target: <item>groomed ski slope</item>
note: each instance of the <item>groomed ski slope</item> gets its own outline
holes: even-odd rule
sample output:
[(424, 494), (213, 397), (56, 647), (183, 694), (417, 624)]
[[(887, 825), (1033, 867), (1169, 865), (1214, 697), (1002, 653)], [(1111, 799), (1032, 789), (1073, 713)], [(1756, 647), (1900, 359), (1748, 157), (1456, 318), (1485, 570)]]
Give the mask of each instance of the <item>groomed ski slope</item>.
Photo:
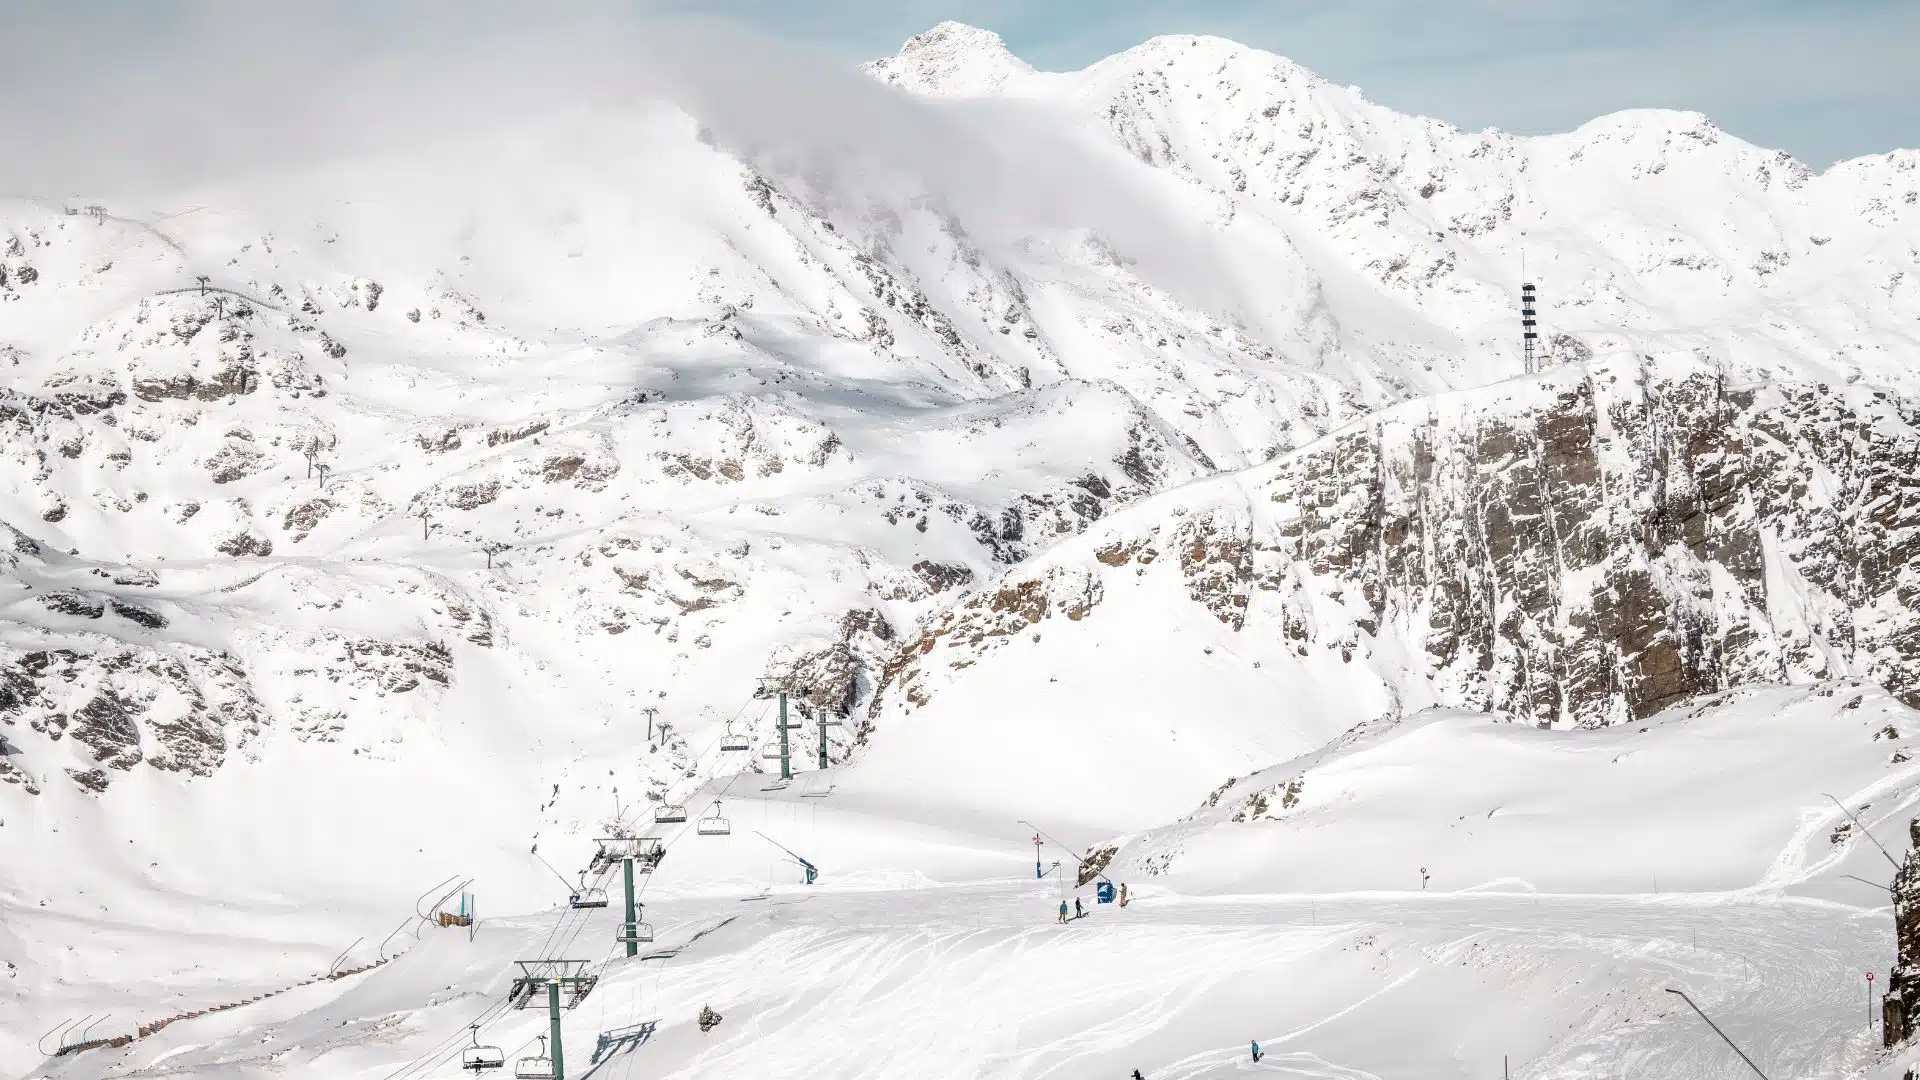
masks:
[[(1885, 972), (1893, 950), (1884, 893), (1890, 867), (1819, 793), (1830, 790), (1900, 853), (1918, 778), (1906, 761), (1920, 717), (1866, 686), (1836, 684), (1744, 691), (1624, 730), (1548, 733), (1455, 714), (1424, 715), (1235, 784), (1242, 790), (1305, 773), (1308, 790), (1345, 806), (1328, 827), (1343, 859), (1300, 841), (1312, 819), (1232, 823), (1226, 796), (1182, 823), (1132, 839), (1114, 863), (1134, 899), (1126, 909), (1087, 902), (1088, 917), (1061, 927), (1053, 914), (1071, 882), (1033, 879), (1032, 848), (1018, 808), (895, 816), (842, 770), (800, 773), (784, 790), (753, 773), (715, 784), (733, 833), (723, 839), (665, 826), (668, 856), (642, 892), (659, 959), (617, 959), (618, 895), (608, 910), (483, 917), (477, 933), (433, 928), (387, 966), (172, 1026), (125, 1049), (98, 1050), (48, 1063), (29, 1076), (305, 1077), (362, 1080), (452, 1076), (468, 1023), (485, 1020), (482, 1041), (529, 1054), (545, 1015), (501, 1008), (514, 959), (591, 960), (603, 981), (564, 1021), (570, 1077), (1124, 1077), (1137, 1067), (1148, 1077), (1494, 1077), (1506, 1055), (1517, 1078), (1735, 1078), (1746, 1069), (1666, 988), (1685, 988), (1772, 1076), (1896, 1078), (1903, 1061), (1872, 1050), (1864, 971)], [(145, 966), (170, 960), (221, 1001), (267, 988), (259, 968), (296, 966), (261, 939), (226, 948), (205, 932), (124, 942)], [(108, 991), (134, 1006), (161, 986), (118, 984), (111, 964), (50, 977), (40, 1003), (79, 1013)], [(1494, 845), (1447, 826), (1468, 796), (1525, 812), (1527, 828)], [(1248, 874), (1234, 881), (1187, 871), (1179, 851), (1206, 867), (1234, 829), (1262, 839), (1233, 852)], [(1469, 792), (1437, 782), (1467, 757), (1482, 762)], [(821, 865), (814, 887), (759, 832)], [(1677, 861), (1704, 869), (1653, 890), (1652, 877)], [(1626, 741), (1649, 765), (1594, 764)], [(695, 1019), (705, 1005), (725, 1019), (703, 1036)], [(1145, 857), (1172, 853), (1167, 873), (1145, 875)], [(629, 1039), (592, 1062), (602, 1034)], [(1437, 871), (1422, 893), (1407, 863)], [(1245, 1052), (1253, 1038), (1270, 1054), (1256, 1069)]]

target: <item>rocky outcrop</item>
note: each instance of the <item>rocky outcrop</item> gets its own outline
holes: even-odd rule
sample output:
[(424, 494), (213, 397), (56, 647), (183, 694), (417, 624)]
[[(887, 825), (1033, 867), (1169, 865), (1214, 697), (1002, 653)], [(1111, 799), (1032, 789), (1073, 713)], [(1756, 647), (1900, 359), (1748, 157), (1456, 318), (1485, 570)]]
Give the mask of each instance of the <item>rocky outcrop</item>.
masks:
[(1264, 637), (1301, 658), (1328, 651), (1383, 680), (1407, 709), (1433, 704), (1500, 712), (1546, 724), (1596, 726), (1648, 716), (1683, 699), (1745, 683), (1866, 676), (1920, 706), (1920, 420), (1909, 403), (1877, 391), (1785, 382), (1739, 388), (1692, 361), (1627, 357), (1392, 409), (1256, 469), (1139, 504), (1107, 527), (951, 607), (888, 666), (909, 708), (931, 693), (918, 674), (935, 655), (956, 672), (1014, 641), (1057, 610), (1074, 619), (1127, 579), (1177, 572), (1189, 600), (1232, 631)]
[[(185, 645), (149, 648), (101, 639), (88, 645), (34, 650), (0, 649), (0, 724), (32, 731), (51, 749), (67, 739), (79, 749), (80, 767), (65, 770), (84, 790), (103, 791), (115, 772), (125, 772), (144, 762), (158, 769), (198, 776), (209, 775), (223, 763), (229, 750), (250, 740), (268, 721), (268, 713), (255, 696), (241, 665), (232, 657)], [(0, 755), (0, 778), (35, 790), (30, 777), (10, 755)]]
[(827, 647), (788, 657), (775, 656), (762, 680), (762, 697), (779, 691), (842, 719), (850, 715), (858, 702), (871, 693), (876, 678), (896, 637), (893, 628), (879, 611), (872, 609), (850, 610), (839, 621), (839, 640)]
[[(925, 674), (934, 661), (944, 661), (947, 669), (958, 670), (973, 666), (981, 656), (1016, 643), (1024, 632), (1038, 636), (1038, 626), (1057, 615), (1078, 623), (1102, 601), (1102, 585), (1095, 574), (1077, 567), (1056, 567), (1030, 578), (1011, 577), (997, 588), (982, 590), (931, 618), (919, 637), (898, 651), (881, 671), (881, 680), (869, 707), (869, 718), (878, 715), (889, 691), (896, 691), (912, 707), (928, 703), (930, 691)], [(871, 730), (871, 725), (863, 722), (859, 734), (863, 742)]]
[[(1465, 395), (1389, 414), (1286, 458), (1263, 488), (1278, 515), (1273, 533), (1253, 554), (1255, 586), (1295, 594), (1277, 607), (1292, 639), (1353, 652), (1390, 633), (1419, 648), (1445, 702), (1591, 726), (1651, 714), (1689, 696), (1748, 682), (1868, 674), (1910, 703), (1920, 703), (1920, 435), (1901, 402), (1878, 394), (1790, 384), (1735, 389), (1700, 367), (1635, 362), (1602, 365), (1546, 381), (1543, 396), (1487, 400)], [(1333, 605), (1345, 618), (1316, 618)]]
[(1910, 822), (1910, 832), (1913, 845), (1891, 884), (1894, 910), (1896, 958), (1882, 1003), (1884, 1046), (1895, 1046), (1911, 1037), (1920, 1018), (1920, 818)]

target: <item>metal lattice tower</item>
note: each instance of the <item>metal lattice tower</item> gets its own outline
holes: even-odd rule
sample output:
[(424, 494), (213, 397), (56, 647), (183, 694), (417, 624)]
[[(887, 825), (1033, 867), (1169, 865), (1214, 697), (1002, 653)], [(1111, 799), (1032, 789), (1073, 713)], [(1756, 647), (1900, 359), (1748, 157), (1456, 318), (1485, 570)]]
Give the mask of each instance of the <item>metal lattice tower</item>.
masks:
[(1530, 282), (1522, 283), (1521, 292), (1524, 358), (1524, 370), (1530, 374), (1538, 370), (1540, 362), (1536, 316), (1537, 312), (1537, 301), (1536, 286)]

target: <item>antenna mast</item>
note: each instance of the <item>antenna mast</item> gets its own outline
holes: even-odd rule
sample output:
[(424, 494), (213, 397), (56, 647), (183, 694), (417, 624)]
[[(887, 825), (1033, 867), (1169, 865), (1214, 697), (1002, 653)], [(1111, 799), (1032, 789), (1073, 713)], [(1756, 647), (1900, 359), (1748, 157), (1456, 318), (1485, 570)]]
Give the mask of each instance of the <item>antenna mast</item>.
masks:
[(1521, 307), (1523, 334), (1524, 369), (1529, 375), (1539, 370), (1540, 362), (1536, 316), (1537, 312), (1537, 296), (1535, 284), (1526, 279), (1524, 249), (1521, 254)]

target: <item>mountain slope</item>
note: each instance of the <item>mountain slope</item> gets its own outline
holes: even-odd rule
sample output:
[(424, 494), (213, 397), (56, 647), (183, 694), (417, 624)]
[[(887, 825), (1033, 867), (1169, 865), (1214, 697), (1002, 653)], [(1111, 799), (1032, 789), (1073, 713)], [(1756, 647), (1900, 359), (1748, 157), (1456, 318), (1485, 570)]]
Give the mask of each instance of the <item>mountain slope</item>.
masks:
[[(1906, 150), (1811, 173), (1683, 113), (1620, 113), (1559, 137), (1519, 138), (1396, 115), (1276, 57), (1211, 38), (1161, 38), (1075, 73), (1034, 72), (985, 32), (949, 24), (913, 40), (833, 101), (779, 69), (741, 97), (678, 87), (423, 135), (418, 144), (229, 176), (194, 188), (0, 201), (0, 825), (29, 855), (0, 869), (0, 911), (47, 928), (29, 960), (44, 975), (92, 919), (186, 935), (218, 904), (260, 941), (377, 940), (438, 875), (483, 876), (490, 911), (531, 909), (554, 899), (542, 858), (571, 868), (610, 824), (629, 829), (659, 803), (727, 797), (773, 765), (717, 749), (723, 731), (774, 743), (772, 695), (785, 689), (829, 730), (830, 783), (876, 825), (843, 848), (864, 874), (916, 874), (940, 847), (972, 845), (958, 877), (1000, 864), (983, 851), (1024, 816), (1077, 843), (1164, 826), (1221, 783), (1313, 752), (1359, 724), (1446, 705), (1559, 727), (1615, 725), (1746, 684), (1873, 679), (1910, 705), (1920, 691), (1919, 155)], [(1522, 373), (1514, 301), (1523, 261), (1544, 286), (1548, 371)], [(38, 1001), (13, 993), (6, 1030), (44, 1029)], [(128, 970), (129, 982), (164, 982), (182, 971)]]

